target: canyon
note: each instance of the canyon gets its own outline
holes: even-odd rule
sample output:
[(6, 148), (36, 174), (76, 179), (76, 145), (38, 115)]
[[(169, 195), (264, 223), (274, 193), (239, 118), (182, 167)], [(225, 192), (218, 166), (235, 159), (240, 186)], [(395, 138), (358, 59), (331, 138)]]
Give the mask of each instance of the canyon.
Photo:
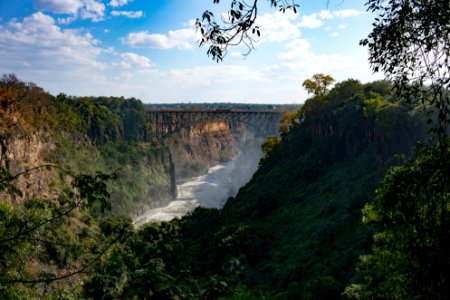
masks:
[[(112, 214), (125, 213), (130, 216), (136, 216), (145, 211), (166, 205), (177, 198), (177, 182), (193, 177), (206, 174), (211, 167), (231, 160), (239, 155), (247, 155), (244, 149), (252, 152), (253, 165), (257, 164), (261, 155), (260, 145), (268, 135), (277, 135), (278, 121), (274, 119), (264, 126), (227, 118), (202, 118), (200, 114), (189, 116), (190, 124), (164, 137), (158, 137), (148, 109), (135, 99), (92, 97), (77, 98), (64, 95), (52, 96), (38, 87), (18, 81), (13, 81), (6, 84), (4, 89), (14, 92), (12, 97), (3, 97), (0, 112), (2, 123), (0, 129), (0, 166), (15, 177), (15, 183), (22, 193), (18, 196), (5, 193), (1, 196), (11, 202), (20, 202), (34, 197), (49, 198), (55, 197), (68, 184), (61, 172), (83, 173), (94, 174), (98, 171), (107, 173), (118, 171), (117, 181), (110, 185), (111, 192)], [(186, 115), (179, 113), (171, 117), (172, 124), (186, 124)], [(235, 171), (233, 177), (237, 182), (246, 183), (238, 177), (242, 173)], [(250, 171), (246, 169), (244, 177), (248, 179)], [(233, 188), (235, 194), (239, 187), (234, 183)]]

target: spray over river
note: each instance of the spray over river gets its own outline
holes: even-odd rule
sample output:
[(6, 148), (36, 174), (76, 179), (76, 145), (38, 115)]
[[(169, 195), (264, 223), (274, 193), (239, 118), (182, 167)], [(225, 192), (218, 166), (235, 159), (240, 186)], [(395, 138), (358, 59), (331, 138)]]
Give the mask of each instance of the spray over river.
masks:
[(152, 209), (140, 215), (133, 219), (133, 224), (138, 227), (146, 223), (169, 221), (175, 218), (180, 218), (200, 206), (207, 208), (222, 208), (229, 197), (234, 197), (240, 188), (248, 182), (256, 170), (262, 154), (260, 147), (262, 140), (257, 139), (245, 147), (234, 159), (228, 162), (219, 164), (210, 168), (207, 174), (200, 176), (186, 179), (179, 181), (177, 185), (178, 197), (174, 200), (164, 207)]

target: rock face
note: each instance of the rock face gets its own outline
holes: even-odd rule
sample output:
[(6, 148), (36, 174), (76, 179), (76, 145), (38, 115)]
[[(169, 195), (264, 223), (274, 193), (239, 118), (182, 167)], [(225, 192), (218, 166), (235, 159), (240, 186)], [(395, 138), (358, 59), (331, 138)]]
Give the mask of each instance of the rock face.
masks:
[(164, 140), (165, 143), (171, 151), (176, 172), (176, 178), (184, 178), (199, 175), (206, 172), (208, 168), (220, 162), (229, 160), (238, 153), (240, 145), (243, 142), (241, 138), (244, 134), (245, 128), (242, 124), (225, 120), (211, 120), (205, 122), (184, 128), (179, 132), (172, 134)]
[(55, 145), (50, 142), (46, 142), (42, 135), (38, 133), (32, 134), (8, 135), (0, 134), (0, 166), (10, 172), (13, 176), (25, 172), (23, 175), (19, 176), (14, 181), (18, 189), (22, 191), (23, 196), (13, 195), (3, 196), (2, 198), (8, 201), (16, 202), (24, 199), (28, 199), (36, 196), (45, 197), (51, 197), (51, 191), (50, 187), (52, 182), (53, 172), (47, 168), (37, 168), (35, 167), (46, 165), (52, 165), (45, 158), (46, 154), (50, 153), (54, 149)]
[[(22, 197), (5, 192), (0, 195), (0, 200), (19, 202), (36, 197), (51, 199), (57, 197), (62, 188), (69, 183), (67, 174), (60, 169), (69, 170), (75, 174), (94, 174), (99, 171), (107, 174), (120, 169), (118, 181), (110, 185), (113, 213), (134, 215), (148, 209), (163, 206), (176, 197), (176, 178), (185, 178), (203, 174), (212, 166), (220, 162), (232, 159), (244, 146), (248, 148), (248, 141), (256, 138), (243, 123), (235, 120), (215, 119), (204, 120), (198, 115), (176, 114), (168, 120), (168, 126), (181, 127), (175, 134), (165, 137), (163, 141), (152, 138), (152, 123), (144, 106), (136, 99), (128, 99), (109, 97), (71, 97), (63, 94), (55, 97), (33, 84), (20, 82), (17, 78), (11, 76), (0, 81), (0, 172), (9, 172), (14, 178), (13, 182), (22, 193)], [(0, 180), (4, 178), (0, 173)]]

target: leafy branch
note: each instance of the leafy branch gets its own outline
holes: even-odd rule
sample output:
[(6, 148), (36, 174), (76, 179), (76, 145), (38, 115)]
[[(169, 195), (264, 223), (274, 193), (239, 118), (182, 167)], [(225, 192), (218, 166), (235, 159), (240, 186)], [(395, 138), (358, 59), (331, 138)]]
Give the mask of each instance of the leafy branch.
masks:
[(44, 283), (48, 283), (61, 280), (66, 279), (75, 275), (83, 273), (88, 269), (98, 262), (111, 248), (115, 244), (121, 239), (123, 238), (123, 235), (118, 235), (109, 242), (107, 246), (104, 247), (102, 251), (95, 256), (90, 262), (86, 264), (77, 270), (63, 275), (49, 278), (27, 279), (22, 278), (18, 278), (7, 280), (0, 280), (0, 284), (12, 284), (16, 283), (31, 284)]
[[(199, 47), (208, 43), (207, 55), (217, 62), (222, 61), (226, 54), (229, 46), (236, 46), (242, 44), (246, 46), (249, 51), (243, 55), (247, 55), (255, 48), (254, 45), (259, 39), (261, 35), (260, 27), (255, 24), (258, 13), (258, 0), (254, 0), (251, 2), (232, 0), (230, 9), (226, 15), (221, 15), (221, 22), (218, 23), (212, 12), (207, 10), (203, 14), (201, 18), (196, 20), (196, 28), (202, 37), (199, 43)], [(298, 6), (294, 0), (270, 0), (271, 6), (277, 8), (284, 13), (290, 9), (296, 14)], [(213, 0), (213, 3), (218, 4), (220, 0)]]
[[(31, 168), (22, 172), (12, 175), (4, 168), (0, 168), (0, 190), (21, 195), (20, 190), (15, 187), (13, 181), (26, 174), (40, 169), (55, 168), (70, 176), (71, 188), (60, 193), (58, 199), (50, 200), (28, 199), (22, 204), (13, 205), (2, 202), (0, 206), (0, 274), (0, 284), (11, 284), (20, 283), (25, 284), (48, 283), (70, 277), (84, 272), (98, 261), (119, 239), (123, 237), (129, 224), (121, 224), (115, 228), (110, 230), (106, 236), (115, 236), (100, 252), (98, 248), (104, 238), (98, 235), (94, 238), (81, 232), (76, 233), (70, 228), (71, 216), (76, 209), (90, 208), (98, 203), (102, 211), (110, 208), (109, 195), (106, 182), (117, 178), (117, 172), (106, 174), (98, 172), (94, 175), (76, 174), (57, 165), (51, 164), (46, 164)], [(19, 275), (27, 273), (26, 263), (31, 261), (40, 262), (45, 261), (46, 252), (49, 248), (62, 254), (61, 258), (50, 254), (53, 260), (61, 260), (74, 259), (72, 267), (68, 267), (66, 262), (66, 269), (71, 270), (62, 275), (46, 274), (41, 278), (28, 279), (29, 275)], [(77, 267), (80, 261), (88, 261), (81, 267)], [(86, 245), (85, 240), (89, 243), (88, 249), (93, 251), (85, 251)], [(11, 260), (15, 263), (7, 263)], [(11, 235), (11, 231), (16, 233)]]

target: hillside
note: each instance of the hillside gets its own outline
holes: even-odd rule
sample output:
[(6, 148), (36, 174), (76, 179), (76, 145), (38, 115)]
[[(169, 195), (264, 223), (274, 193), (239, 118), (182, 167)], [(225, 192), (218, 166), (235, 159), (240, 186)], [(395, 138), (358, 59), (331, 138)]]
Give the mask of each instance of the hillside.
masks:
[[(128, 218), (150, 208), (162, 206), (176, 197), (176, 173), (181, 176), (200, 174), (219, 161), (229, 160), (237, 151), (237, 147), (247, 143), (251, 133), (245, 133), (245, 126), (233, 127), (225, 121), (210, 120), (205, 123), (190, 127), (162, 141), (154, 137), (152, 123), (145, 107), (140, 100), (114, 97), (75, 97), (62, 94), (53, 96), (34, 84), (23, 82), (13, 75), (4, 75), (0, 82), (0, 218), (0, 298), (9, 298), (14, 295), (20, 298), (42, 298), (45, 290), (51, 298), (60, 292), (69, 294), (78, 288), (83, 276), (68, 276), (73, 272), (79, 272), (98, 259), (118, 240), (127, 238), (127, 231), (131, 225)], [(55, 278), (71, 278), (59, 284), (52, 284)], [(39, 288), (32, 288), (36, 282)]]
[(394, 98), (391, 85), (386, 82), (375, 82), (363, 85), (354, 79), (339, 83), (327, 95), (309, 99), (300, 110), (290, 126), (290, 131), (283, 134), (279, 143), (274, 143), (261, 163), (259, 169), (248, 184), (242, 188), (236, 198), (230, 198), (222, 211), (198, 209), (190, 216), (164, 224), (149, 224), (134, 234), (96, 268), (96, 273), (85, 286), (85, 295), (89, 297), (124, 298), (153, 296), (157, 298), (214, 299), (221, 297), (241, 299), (281, 298), (296, 299), (340, 299), (345, 287), (355, 275), (355, 265), (359, 257), (371, 248), (371, 229), (361, 224), (361, 210), (364, 204), (372, 201), (376, 189), (388, 168), (401, 160), (394, 155), (400, 153), (411, 156), (413, 144), (425, 137), (425, 123), (420, 106), (406, 104)]
[[(77, 173), (94, 174), (99, 171), (109, 173), (116, 171), (120, 173), (118, 180), (111, 188), (113, 212), (118, 212), (130, 214), (140, 209), (169, 201), (175, 195), (173, 174), (170, 174), (171, 162), (166, 149), (151, 137), (149, 121), (143, 103), (136, 99), (112, 98), (72, 97), (61, 94), (55, 97), (34, 84), (22, 82), (13, 75), (3, 76), (0, 82), (1, 102), (0, 114), (2, 118), (0, 125), (0, 142), (2, 149), (0, 156), (0, 165), (13, 174), (43, 165), (53, 165)], [(35, 173), (30, 173), (27, 177), (19, 178), (17, 184), (22, 188), (26, 198), (49, 195), (48, 187), (58, 185), (56, 174), (44, 169), (37, 169)]]

